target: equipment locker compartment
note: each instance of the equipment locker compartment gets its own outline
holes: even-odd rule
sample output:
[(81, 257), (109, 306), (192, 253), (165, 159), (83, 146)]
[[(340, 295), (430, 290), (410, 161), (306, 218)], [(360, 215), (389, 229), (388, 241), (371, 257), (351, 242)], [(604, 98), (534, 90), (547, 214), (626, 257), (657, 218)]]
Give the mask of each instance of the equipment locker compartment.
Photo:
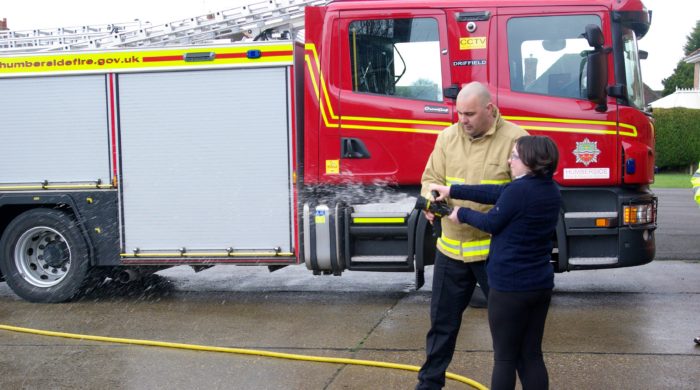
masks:
[(82, 75), (80, 76), (20, 78), (0, 79), (0, 117), (2, 121), (3, 134), (0, 146), (0, 184), (16, 184), (43, 183), (50, 185), (58, 183), (110, 183), (110, 165), (108, 147), (107, 109), (105, 91), (105, 79), (103, 75)]
[(124, 252), (129, 253), (154, 251), (174, 254), (181, 250), (223, 252), (232, 249), (292, 251), (292, 222), (289, 97), (279, 91), (288, 91), (287, 68), (283, 67), (124, 74), (119, 76), (119, 92), (122, 180), (120, 194), (123, 202)]

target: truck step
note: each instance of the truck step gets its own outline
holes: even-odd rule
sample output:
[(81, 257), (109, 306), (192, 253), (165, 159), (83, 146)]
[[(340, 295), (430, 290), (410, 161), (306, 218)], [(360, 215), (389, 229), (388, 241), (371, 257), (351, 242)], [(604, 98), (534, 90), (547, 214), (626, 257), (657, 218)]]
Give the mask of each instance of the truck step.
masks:
[(390, 255), (384, 256), (371, 255), (367, 256), (355, 256), (350, 259), (349, 269), (357, 271), (374, 271), (397, 272), (413, 271), (413, 265), (412, 258), (408, 258), (405, 256)]
[(385, 256), (373, 256), (357, 256), (351, 257), (350, 261), (359, 263), (364, 262), (405, 262), (407, 258), (404, 256), (391, 256), (393, 255)]

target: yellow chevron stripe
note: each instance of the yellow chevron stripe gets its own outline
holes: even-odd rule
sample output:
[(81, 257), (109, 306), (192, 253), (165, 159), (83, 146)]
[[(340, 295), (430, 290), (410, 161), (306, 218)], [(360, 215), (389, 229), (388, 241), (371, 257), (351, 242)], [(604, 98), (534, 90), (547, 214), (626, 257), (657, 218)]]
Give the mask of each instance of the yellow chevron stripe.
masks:
[[(383, 131), (430, 134), (439, 134), (442, 129), (435, 129), (431, 130), (400, 127), (389, 127), (352, 125), (333, 123), (329, 121), (324, 108), (324, 102), (328, 109), (328, 114), (331, 120), (336, 121), (374, 122), (385, 123), (436, 126), (444, 127), (451, 126), (451, 122), (416, 120), (404, 119), (352, 116), (339, 116), (335, 114), (330, 99), (325, 80), (320, 68), (320, 62), (317, 50), (314, 43), (306, 43), (304, 48), (312, 52), (313, 59), (307, 54), (305, 59), (319, 104), (325, 126), (333, 128), (346, 128), (360, 130)], [(540, 122), (609, 126), (614, 129), (599, 129), (573, 128), (549, 126), (521, 125), (524, 129), (537, 131), (611, 135), (618, 134), (617, 128), (618, 123), (611, 121), (588, 120), (582, 119), (558, 118), (519, 116), (504, 116), (504, 119), (513, 121), (530, 122)], [(638, 133), (635, 126), (624, 123), (619, 123), (620, 129), (624, 128), (630, 131), (619, 131), (619, 135), (637, 137)], [(314, 70), (319, 74), (320, 88), (316, 80)], [(315, 67), (311, 62), (315, 61)]]
[(341, 128), (351, 129), (373, 131), (401, 132), (409, 133), (428, 134), (438, 134), (442, 131), (440, 130), (417, 129), (415, 128), (405, 128), (385, 127), (377, 126), (355, 125), (343, 124)]
[[(320, 69), (320, 63), (317, 51), (314, 44), (307, 43), (304, 47), (312, 52), (313, 59), (308, 55), (304, 56), (307, 64), (319, 103), (325, 126), (338, 128), (338, 127), (362, 130), (385, 131), (415, 133), (434, 134), (439, 134), (443, 128), (451, 125), (451, 122), (430, 121), (420, 120), (370, 117), (344, 116), (339, 116), (334, 113), (323, 74)], [(407, 124), (418, 125), (439, 126), (441, 129), (422, 129), (395, 127), (365, 126), (361, 125), (350, 125), (334, 123), (330, 122), (327, 117), (322, 102), (325, 101), (331, 120), (340, 121), (375, 122), (384, 123)], [(316, 81), (314, 70), (318, 72), (320, 80), (320, 89)], [(315, 61), (315, 66), (310, 62)], [(319, 95), (323, 93), (322, 97)]]
[[(618, 124), (613, 121), (586, 120), (582, 119), (555, 118), (539, 117), (516, 116), (503, 116), (504, 119), (514, 121), (548, 122), (555, 123), (585, 124), (594, 125), (612, 126), (614, 128), (616, 128)], [(634, 137), (638, 135), (636, 126), (624, 123), (618, 125), (622, 128), (630, 129), (632, 132), (626, 132), (620, 131), (620, 135), (626, 135)], [(607, 130), (577, 129), (571, 129), (577, 132), (605, 131)], [(610, 130), (606, 133), (599, 133), (602, 134), (616, 134), (616, 130)], [(561, 128), (550, 128), (553, 130), (541, 130), (544, 131), (558, 131), (555, 129), (563, 129)], [(535, 127), (533, 130), (537, 130)]]
[(309, 56), (305, 54), (305, 61), (309, 70), (309, 74), (313, 85), (316, 97), (319, 102), (319, 107), (321, 112), (322, 118), (326, 127), (335, 128), (339, 128), (338, 124), (330, 124), (326, 115), (324, 107), (320, 99), (320, 95), (318, 83), (316, 81), (315, 74)]
[(401, 119), (385, 118), (356, 117), (354, 116), (340, 116), (344, 120), (365, 121), (399, 123), (416, 124), (432, 125), (446, 127), (453, 124), (450, 122), (430, 121), (414, 120)]
[(520, 125), (523, 128), (527, 130), (533, 130), (551, 132), (559, 132), (580, 133), (591, 134), (614, 135), (618, 132), (614, 130), (600, 130), (580, 128), (570, 128), (558, 127), (542, 126)]

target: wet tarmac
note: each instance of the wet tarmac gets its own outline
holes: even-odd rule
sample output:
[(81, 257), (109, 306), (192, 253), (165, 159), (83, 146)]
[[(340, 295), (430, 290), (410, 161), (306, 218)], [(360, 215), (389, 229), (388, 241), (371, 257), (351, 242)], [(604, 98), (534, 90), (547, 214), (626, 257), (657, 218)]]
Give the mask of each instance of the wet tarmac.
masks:
[[(132, 285), (109, 283), (69, 304), (32, 304), (18, 299), (3, 282), (0, 286), (0, 324), (96, 335), (267, 350), (279, 352), (375, 360), (414, 365), (422, 364), (425, 333), (428, 327), (429, 286), (414, 292), (412, 274), (346, 272), (343, 277), (313, 276), (302, 266), (289, 267), (269, 274), (263, 267), (218, 266), (197, 274), (187, 267), (176, 267)], [(700, 263), (696, 261), (657, 261), (645, 266), (625, 269), (574, 272), (558, 275), (543, 344), (552, 389), (700, 389), (700, 349), (691, 340), (700, 334)], [(0, 331), (0, 389), (411, 389), (415, 384), (415, 372), (323, 363), (315, 363), (259, 357), (74, 340)], [(469, 308), (465, 314), (456, 354), (449, 370), (489, 386), (492, 360), (491, 342), (485, 310)], [(448, 381), (447, 389), (468, 388), (464, 384)]]
[[(218, 266), (197, 274), (187, 267), (172, 268), (128, 286), (109, 282), (74, 302), (65, 304), (32, 304), (21, 300), (0, 282), (0, 324), (84, 334), (266, 350), (289, 353), (386, 361), (414, 365), (422, 364), (425, 333), (428, 327), (431, 266), (426, 275), (428, 285), (415, 292), (412, 274), (346, 272), (342, 277), (312, 276), (302, 264), (270, 273), (263, 267)], [(655, 190), (659, 196), (659, 228), (656, 233), (658, 260), (641, 267), (558, 274), (543, 344), (552, 389), (700, 389), (700, 348), (691, 341), (700, 334), (700, 214), (686, 190)], [(334, 364), (281, 360), (262, 357), (203, 352), (46, 337), (0, 330), (0, 389), (412, 389), (417, 375), (412, 372)], [(456, 353), (449, 370), (489, 386), (493, 354), (485, 309), (467, 309)], [(448, 381), (447, 389), (468, 388), (464, 384)]]
[(656, 260), (696, 260), (700, 258), (700, 211), (692, 196), (692, 189), (653, 189), (658, 198), (658, 228), (656, 232)]

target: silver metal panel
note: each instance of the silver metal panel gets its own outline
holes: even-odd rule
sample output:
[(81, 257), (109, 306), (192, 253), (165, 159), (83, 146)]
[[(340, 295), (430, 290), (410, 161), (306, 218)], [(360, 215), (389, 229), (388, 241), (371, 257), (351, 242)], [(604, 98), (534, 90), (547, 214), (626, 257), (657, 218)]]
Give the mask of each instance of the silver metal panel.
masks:
[(342, 222), (345, 219), (341, 217), (344, 213), (346, 206), (340, 204), (336, 204), (334, 212), (335, 226), (335, 231), (331, 233), (335, 235), (335, 243), (336, 259), (339, 269), (343, 271), (346, 267), (345, 262), (345, 248), (343, 247), (341, 237), (345, 236), (344, 235), (344, 227)]
[(137, 74), (120, 75), (119, 79), (123, 186), (122, 190), (125, 250), (171, 250), (184, 247), (189, 251), (226, 248), (269, 249), (280, 247), (282, 251), (291, 251), (291, 213), (289, 157), (289, 116), (285, 68), (264, 68)]
[(311, 220), (309, 203), (305, 203), (303, 206), (303, 222), (304, 244), (304, 259), (307, 269), (313, 270), (311, 263), (311, 244), (310, 237), (311, 239), (310, 226)]
[(104, 76), (67, 76), (0, 79), (0, 127), (2, 134), (0, 141), (0, 183), (64, 182), (94, 182), (98, 180), (110, 183), (110, 164), (106, 97)]
[(586, 265), (590, 266), (595, 265), (613, 265), (618, 263), (618, 257), (573, 257), (568, 260), (570, 265)]
[(315, 224), (316, 252), (318, 269), (323, 270), (331, 270), (331, 248), (330, 241), (332, 233), (330, 227), (330, 215), (328, 206), (324, 205), (320, 205), (315, 207), (315, 214), (314, 218)]

